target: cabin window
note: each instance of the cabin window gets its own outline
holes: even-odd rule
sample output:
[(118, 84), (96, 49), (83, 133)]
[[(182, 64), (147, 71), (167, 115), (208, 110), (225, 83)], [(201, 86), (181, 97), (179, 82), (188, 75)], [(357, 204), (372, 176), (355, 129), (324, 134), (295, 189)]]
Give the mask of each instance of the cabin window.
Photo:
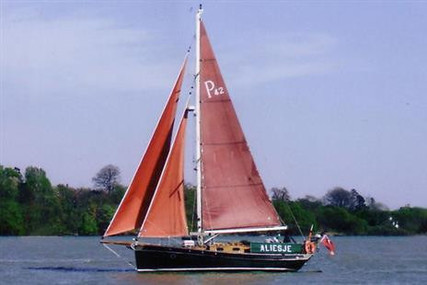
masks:
[(221, 247), (219, 247), (215, 250), (219, 251), (223, 251), (224, 249)]
[(240, 251), (240, 248), (236, 247), (235, 248), (234, 246), (233, 251)]

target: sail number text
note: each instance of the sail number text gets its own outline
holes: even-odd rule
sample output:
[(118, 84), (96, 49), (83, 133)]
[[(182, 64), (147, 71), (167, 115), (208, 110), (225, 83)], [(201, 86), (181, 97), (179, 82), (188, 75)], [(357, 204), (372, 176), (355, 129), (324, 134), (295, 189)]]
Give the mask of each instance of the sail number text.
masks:
[(204, 82), (206, 89), (208, 97), (208, 98), (212, 98), (213, 95), (218, 96), (224, 94), (225, 94), (224, 87), (216, 87), (215, 83), (213, 81), (209, 80), (208, 80)]

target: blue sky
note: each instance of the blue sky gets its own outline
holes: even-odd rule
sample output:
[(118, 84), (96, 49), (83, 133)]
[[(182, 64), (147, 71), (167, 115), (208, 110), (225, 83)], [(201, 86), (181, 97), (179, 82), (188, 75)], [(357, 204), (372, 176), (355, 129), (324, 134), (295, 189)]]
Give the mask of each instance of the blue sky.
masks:
[[(370, 196), (394, 209), (405, 204), (427, 207), (427, 1), (203, 1), (205, 10), (203, 17), (221, 68), (260, 172), (267, 187), (286, 186), (294, 198), (310, 195), (320, 197), (333, 187), (356, 188), (363, 196)], [(54, 184), (63, 183), (78, 187), (91, 185), (91, 179), (102, 166), (111, 163), (121, 167), (123, 185), (129, 182), (144, 150), (175, 78), (187, 48), (194, 40), (194, 14), (199, 2), (136, 1), (1, 1), (1, 28), (0, 165), (24, 167), (33, 165), (44, 168)], [(191, 170), (192, 148), (189, 146), (188, 181), (195, 181)], [(188, 79), (183, 97), (187, 96), (190, 84)], [(192, 63), (187, 73), (191, 77), (194, 68)]]

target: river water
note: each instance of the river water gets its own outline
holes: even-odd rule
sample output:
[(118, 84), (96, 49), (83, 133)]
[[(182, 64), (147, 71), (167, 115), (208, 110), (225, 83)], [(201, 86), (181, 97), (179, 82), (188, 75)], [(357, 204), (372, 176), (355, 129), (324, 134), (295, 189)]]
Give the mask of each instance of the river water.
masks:
[(118, 248), (119, 258), (99, 243), (99, 238), (93, 237), (0, 237), (0, 284), (160, 284), (164, 283), (173, 284), (291, 284), (299, 283), (310, 284), (419, 284), (427, 284), (427, 236), (414, 236), (410, 237), (332, 237), (337, 249), (337, 254), (333, 256), (328, 255), (327, 250), (323, 248), (297, 273), (266, 273), (258, 272), (236, 273), (136, 273), (127, 262), (134, 263), (132, 251), (122, 248)]

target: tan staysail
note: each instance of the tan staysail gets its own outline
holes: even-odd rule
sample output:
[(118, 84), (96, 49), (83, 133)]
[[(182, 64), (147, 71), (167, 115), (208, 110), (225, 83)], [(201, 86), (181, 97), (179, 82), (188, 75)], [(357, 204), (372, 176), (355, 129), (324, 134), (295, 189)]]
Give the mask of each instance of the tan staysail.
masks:
[(140, 228), (149, 206), (156, 188), (166, 160), (169, 153), (176, 111), (184, 75), (187, 58), (186, 57), (174, 86), (148, 146), (144, 155), (124, 196), (109, 226), (104, 234), (104, 237), (115, 235), (135, 230)]
[(178, 129), (177, 134), (172, 147), (151, 204), (146, 217), (139, 232), (139, 237), (161, 237), (184, 236), (188, 235), (184, 201), (184, 161), (185, 135), (187, 120), (187, 110), (185, 110)]
[(200, 102), (201, 116), (200, 121), (201, 137), (202, 203), (202, 229), (207, 230), (233, 229), (281, 226), (281, 222), (270, 201), (249, 149), (244, 135), (228, 93), (203, 23), (200, 22)]

